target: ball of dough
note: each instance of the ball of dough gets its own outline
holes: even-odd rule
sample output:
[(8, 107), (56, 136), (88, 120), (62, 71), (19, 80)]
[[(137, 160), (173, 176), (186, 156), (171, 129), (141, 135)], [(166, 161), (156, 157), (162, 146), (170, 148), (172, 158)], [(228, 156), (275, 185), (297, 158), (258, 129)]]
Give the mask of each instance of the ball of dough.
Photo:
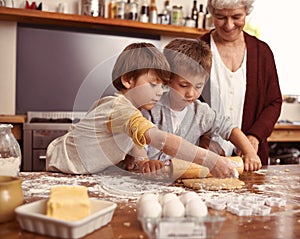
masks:
[(167, 203), (172, 200), (176, 199), (177, 200), (179, 199), (177, 195), (173, 193), (167, 193), (163, 195), (160, 197), (160, 203), (163, 205)]
[(185, 205), (189, 202), (187, 201), (193, 200), (191, 199), (198, 198), (200, 201), (201, 199), (200, 197), (196, 192), (192, 191), (188, 191), (181, 195), (180, 196), (179, 198), (181, 202)]
[(146, 200), (141, 202), (140, 202), (138, 207), (137, 209), (138, 217), (142, 217), (147, 218), (145, 217), (153, 218), (157, 218), (161, 217), (162, 213), (162, 207), (160, 203), (156, 200)]
[(185, 209), (185, 214), (186, 216), (195, 217), (203, 217), (208, 215), (208, 210), (206, 204), (200, 199), (202, 198), (194, 198), (187, 202)]
[(169, 200), (167, 203), (163, 204), (162, 209), (163, 210), (162, 213), (163, 217), (168, 217), (166, 218), (174, 217), (172, 218), (184, 217), (185, 213), (185, 208), (182, 202), (177, 198), (178, 199)]

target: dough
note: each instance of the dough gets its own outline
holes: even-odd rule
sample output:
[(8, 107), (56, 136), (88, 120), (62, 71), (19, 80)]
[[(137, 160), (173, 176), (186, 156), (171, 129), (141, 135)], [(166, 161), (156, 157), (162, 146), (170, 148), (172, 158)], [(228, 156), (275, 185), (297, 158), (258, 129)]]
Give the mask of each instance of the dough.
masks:
[(220, 189), (231, 190), (238, 189), (242, 188), (245, 184), (244, 182), (236, 178), (204, 178), (200, 179), (183, 179), (182, 181), (185, 187), (196, 189), (217, 190), (222, 190)]

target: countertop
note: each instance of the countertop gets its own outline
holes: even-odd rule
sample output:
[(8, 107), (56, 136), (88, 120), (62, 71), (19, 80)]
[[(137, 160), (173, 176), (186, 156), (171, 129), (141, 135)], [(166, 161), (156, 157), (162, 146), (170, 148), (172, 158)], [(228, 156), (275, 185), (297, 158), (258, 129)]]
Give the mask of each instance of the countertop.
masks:
[[(69, 175), (56, 173), (36, 172), (21, 172), (20, 176), (23, 180), (24, 203), (27, 203), (48, 197), (50, 187), (54, 185), (61, 184), (73, 185), (75, 184), (87, 186), (90, 198), (98, 198), (112, 201), (117, 203), (117, 207), (112, 220), (109, 224), (90, 234), (85, 237), (87, 239), (97, 238), (112, 239), (147, 239), (148, 237), (143, 230), (137, 218), (136, 209), (136, 202), (138, 197), (145, 192), (157, 192), (162, 193), (171, 192), (180, 194), (191, 189), (184, 188), (180, 181), (174, 182), (159, 180), (150, 180), (140, 175), (133, 174), (115, 169), (96, 175)], [(244, 172), (239, 178), (246, 183), (242, 189), (230, 191), (209, 191), (201, 190), (196, 192), (203, 198), (222, 196), (257, 194), (272, 197), (277, 197), (286, 200), (286, 206), (280, 207), (272, 207), (271, 215), (263, 216), (237, 216), (226, 211), (217, 211), (218, 214), (226, 218), (216, 239), (225, 238), (236, 239), (234, 238), (269, 239), (274, 239), (283, 238), (287, 239), (300, 238), (300, 165), (272, 165), (265, 166), (257, 172)], [(0, 238), (7, 239), (23, 238), (27, 239), (44, 239), (51, 238), (21, 230), (16, 220), (6, 223), (0, 224)], [(216, 210), (209, 209), (209, 213), (216, 213)]]

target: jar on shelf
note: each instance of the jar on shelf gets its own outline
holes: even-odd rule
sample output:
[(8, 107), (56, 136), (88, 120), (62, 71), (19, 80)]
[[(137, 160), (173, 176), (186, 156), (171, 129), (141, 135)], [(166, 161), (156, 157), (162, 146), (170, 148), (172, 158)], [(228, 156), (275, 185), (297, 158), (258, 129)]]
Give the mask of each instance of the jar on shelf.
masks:
[(183, 10), (181, 5), (174, 5), (172, 8), (172, 15), (171, 24), (173, 25), (182, 26), (183, 24)]
[(20, 147), (18, 143), (11, 130), (14, 127), (10, 124), (0, 124), (0, 175), (13, 176), (18, 176), (18, 175), (20, 171), (21, 161), (21, 152)]

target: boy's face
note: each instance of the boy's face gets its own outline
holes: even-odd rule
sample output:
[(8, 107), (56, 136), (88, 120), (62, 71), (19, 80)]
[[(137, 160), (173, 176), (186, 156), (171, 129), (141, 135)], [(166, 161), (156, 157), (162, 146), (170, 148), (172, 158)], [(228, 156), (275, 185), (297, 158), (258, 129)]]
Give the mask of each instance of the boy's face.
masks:
[(170, 90), (170, 105), (173, 110), (181, 111), (182, 110), (188, 105), (192, 103), (196, 100), (198, 99), (202, 92), (207, 76), (199, 75), (193, 75), (187, 76), (188, 80), (182, 77), (177, 75), (173, 75), (171, 80), (169, 84)]
[(134, 81), (135, 80), (130, 80), (130, 87), (125, 94), (128, 99), (133, 103), (133, 105), (139, 109), (151, 110), (154, 106), (160, 99), (163, 93), (163, 90), (162, 85), (163, 87), (162, 81), (153, 70), (150, 70), (146, 73), (141, 75)]

